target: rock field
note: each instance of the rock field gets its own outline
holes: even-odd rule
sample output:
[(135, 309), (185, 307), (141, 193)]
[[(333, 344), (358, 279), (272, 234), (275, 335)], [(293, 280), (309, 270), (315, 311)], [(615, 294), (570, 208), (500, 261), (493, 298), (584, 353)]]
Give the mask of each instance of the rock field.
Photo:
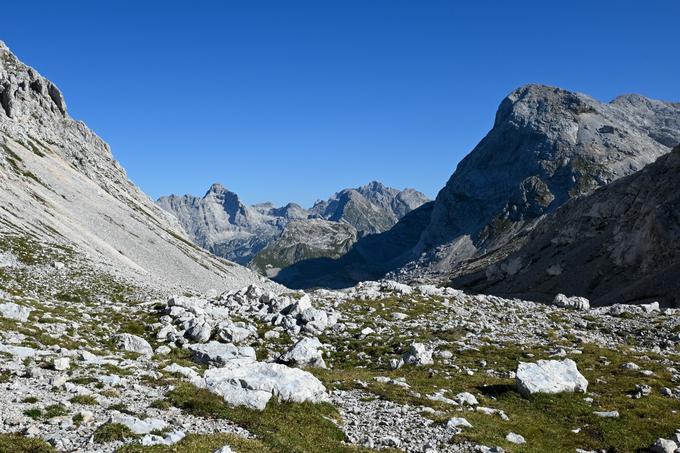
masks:
[(119, 451), (216, 451), (226, 446), (234, 451), (364, 451), (375, 449), (415, 452), (519, 451), (631, 451), (644, 448), (673, 452), (680, 423), (680, 368), (677, 347), (680, 320), (676, 309), (660, 309), (658, 304), (589, 308), (587, 301), (558, 295), (552, 305), (480, 295), (429, 285), (413, 287), (391, 281), (365, 282), (344, 291), (278, 292), (253, 285), (221, 293), (166, 295), (104, 272), (88, 259), (64, 247), (26, 242), (14, 237), (4, 237), (0, 273), (0, 396), (5, 403), (0, 410), (0, 446), (13, 445), (17, 451)]

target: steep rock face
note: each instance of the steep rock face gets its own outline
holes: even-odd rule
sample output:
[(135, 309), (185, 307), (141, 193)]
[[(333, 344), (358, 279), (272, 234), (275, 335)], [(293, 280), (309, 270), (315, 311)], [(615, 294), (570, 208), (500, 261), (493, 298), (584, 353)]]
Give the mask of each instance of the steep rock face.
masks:
[(425, 252), (429, 254), (418, 264), (437, 273), (448, 273), (466, 260), (504, 245), (543, 214), (553, 212), (570, 198), (586, 194), (599, 187), (638, 170), (670, 150), (669, 145), (680, 141), (680, 105), (648, 99), (637, 95), (622, 96), (609, 103), (601, 103), (585, 95), (540, 85), (527, 85), (513, 92), (500, 104), (492, 130), (458, 166), (454, 174), (436, 198), (431, 221), (412, 254), (414, 258)]
[(429, 200), (425, 195), (412, 189), (399, 190), (387, 187), (376, 180), (368, 184), (355, 189), (345, 189), (332, 195), (328, 200), (317, 202), (310, 210), (311, 215), (333, 221), (347, 223), (355, 227), (361, 236), (384, 232), (390, 228), (407, 213), (417, 208)]
[(271, 278), (276, 276), (282, 269), (290, 266), (300, 261), (324, 257), (336, 259), (345, 254), (357, 240), (357, 231), (353, 226), (345, 223), (335, 222), (319, 219), (307, 219), (305, 220), (295, 220), (288, 223), (279, 237), (262, 250), (253, 258), (250, 267)]
[[(329, 200), (317, 203), (309, 211), (294, 203), (290, 203), (282, 207), (275, 207), (271, 202), (247, 206), (240, 201), (237, 195), (218, 184), (214, 184), (202, 199), (190, 195), (161, 197), (157, 202), (160, 207), (175, 215), (194, 242), (216, 254), (242, 264), (249, 264), (262, 249), (277, 241), (285, 230), (282, 240), (266, 253), (259, 255), (258, 261), (253, 267), (262, 271), (266, 268), (279, 269), (281, 264), (291, 264), (305, 258), (303, 251), (309, 251), (307, 258), (317, 258), (321, 256), (336, 257), (338, 252), (347, 249), (359, 236), (386, 231), (408, 212), (421, 205), (428, 198), (413, 189), (398, 190), (386, 187), (377, 181), (355, 189), (346, 189), (333, 195)], [(286, 231), (285, 227), (292, 221), (296, 221), (296, 225)], [(340, 225), (312, 221), (316, 219), (329, 221)], [(313, 234), (330, 234), (330, 237), (314, 237)], [(267, 263), (263, 260), (267, 257), (275, 261)], [(319, 255), (323, 249), (327, 255)], [(306, 220), (310, 224), (302, 225)]]
[(550, 300), (558, 293), (588, 297), (596, 305), (659, 301), (666, 305), (679, 306), (680, 300), (680, 217), (680, 145), (669, 154), (663, 156), (640, 171), (602, 188), (588, 196), (572, 200), (538, 224), (520, 249), (505, 259), (481, 271), (456, 279), (455, 284), (486, 292), (528, 296), (535, 299)]
[(260, 281), (259, 277), (248, 270), (211, 256), (187, 241), (176, 220), (159, 208), (128, 179), (123, 169), (113, 157), (107, 144), (80, 122), (69, 117), (64, 98), (55, 85), (21, 62), (0, 41), (0, 173), (0, 233), (28, 236), (34, 240), (67, 243), (102, 265), (144, 281), (171, 287), (226, 289)]
[(289, 219), (286, 211), (263, 205), (256, 207), (250, 207), (243, 204), (235, 193), (229, 191), (219, 184), (213, 184), (202, 198), (187, 195), (181, 196), (173, 195), (160, 198), (157, 202), (160, 207), (175, 215), (191, 239), (197, 244), (213, 253), (241, 264), (247, 264), (255, 254), (278, 236)]

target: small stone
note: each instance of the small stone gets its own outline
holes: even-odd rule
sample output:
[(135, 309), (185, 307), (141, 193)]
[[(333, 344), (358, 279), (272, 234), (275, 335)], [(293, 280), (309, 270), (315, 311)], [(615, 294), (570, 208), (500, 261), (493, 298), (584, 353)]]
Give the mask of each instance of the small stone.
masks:
[(508, 434), (507, 434), (505, 438), (507, 441), (516, 444), (525, 444), (526, 442), (523, 436), (512, 432)]
[(453, 428), (457, 428), (461, 427), (470, 428), (474, 427), (464, 418), (460, 417), (455, 417), (450, 419), (447, 423), (446, 427), (450, 429)]
[(67, 357), (63, 357), (61, 358), (57, 358), (53, 360), (53, 366), (54, 370), (60, 371), (64, 371), (69, 369), (70, 367), (70, 359)]
[(606, 418), (617, 418), (620, 416), (618, 411), (597, 411), (593, 412), (593, 414), (599, 417)]
[(147, 341), (142, 338), (135, 335), (124, 333), (116, 336), (117, 346), (118, 348), (126, 351), (149, 355), (153, 354), (153, 350), (151, 346)]

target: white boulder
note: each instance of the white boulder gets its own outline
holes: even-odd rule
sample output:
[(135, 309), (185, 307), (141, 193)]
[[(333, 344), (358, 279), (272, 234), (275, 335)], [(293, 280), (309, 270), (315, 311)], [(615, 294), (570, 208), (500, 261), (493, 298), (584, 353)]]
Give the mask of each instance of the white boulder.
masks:
[(30, 308), (21, 306), (17, 304), (11, 302), (7, 302), (0, 305), (0, 316), (6, 318), (11, 319), (22, 322), (26, 322), (32, 310)]
[(272, 396), (276, 396), (279, 400), (299, 403), (307, 401), (315, 403), (327, 401), (328, 397), (325, 387), (316, 377), (305, 371), (280, 364), (249, 361), (239, 359), (230, 361), (225, 367), (206, 370), (203, 376), (203, 381), (199, 386), (204, 388), (223, 397), (228, 404), (236, 406), (245, 406), (252, 409), (263, 410)]
[(327, 368), (321, 352), (322, 344), (316, 337), (305, 337), (299, 341), (290, 349), (280, 357), (280, 361), (293, 366), (304, 367), (311, 366), (309, 367)]
[(405, 364), (420, 365), (430, 365), (434, 363), (432, 356), (433, 350), (428, 348), (425, 344), (419, 343), (413, 343), (410, 347), (408, 351), (404, 353), (402, 357)]
[(135, 335), (124, 333), (116, 336), (116, 344), (119, 349), (126, 351), (149, 355), (153, 354), (153, 350), (151, 346), (147, 341), (142, 338)]
[(245, 358), (255, 361), (255, 350), (251, 347), (238, 347), (231, 343), (222, 343), (215, 341), (211, 341), (207, 343), (195, 344), (189, 345), (188, 349), (192, 352), (192, 360), (198, 363), (219, 366), (225, 365), (234, 359)]
[(569, 308), (579, 310), (590, 310), (590, 303), (588, 299), (581, 297), (568, 297), (563, 294), (557, 294), (553, 301), (553, 305), (564, 308)]
[(522, 395), (527, 396), (536, 393), (584, 392), (587, 390), (588, 382), (584, 376), (578, 371), (576, 364), (572, 359), (565, 359), (560, 361), (554, 360), (540, 360), (535, 363), (528, 363), (520, 362), (516, 372), (516, 381), (518, 390)]

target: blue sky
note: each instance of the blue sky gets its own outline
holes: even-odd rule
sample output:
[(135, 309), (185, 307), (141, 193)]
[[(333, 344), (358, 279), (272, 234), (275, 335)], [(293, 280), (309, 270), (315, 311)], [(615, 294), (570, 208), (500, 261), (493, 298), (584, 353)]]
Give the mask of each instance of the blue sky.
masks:
[(522, 84), (537, 82), (584, 92), (604, 101), (631, 91), (659, 99), (680, 101), (680, 37), (678, 33), (679, 1), (460, 2), (448, 1), (195, 1), (35, 2), (3, 3), (0, 36), (20, 58), (56, 83), (64, 92), (71, 116), (84, 121), (108, 142), (134, 182), (153, 197), (171, 193), (203, 194), (210, 184), (218, 181), (240, 194), (247, 203), (295, 201), (307, 205), (344, 187), (354, 187), (375, 179), (397, 188), (415, 187), (433, 198), (463, 158), (491, 127), (496, 108), (505, 95)]

